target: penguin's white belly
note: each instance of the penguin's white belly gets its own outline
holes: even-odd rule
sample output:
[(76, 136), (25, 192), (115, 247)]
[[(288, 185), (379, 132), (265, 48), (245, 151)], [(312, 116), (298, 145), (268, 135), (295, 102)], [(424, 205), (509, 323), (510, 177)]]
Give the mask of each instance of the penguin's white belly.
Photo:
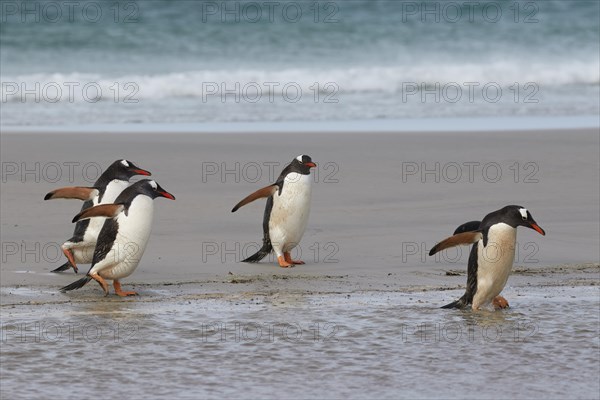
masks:
[[(93, 251), (99, 234), (104, 224), (105, 220), (102, 218), (91, 218), (88, 225), (83, 238), (82, 248), (76, 255), (76, 258), (78, 254), (82, 259), (75, 258), (80, 263), (92, 263)], [(125, 181), (115, 179), (108, 184), (100, 202), (97, 197), (93, 199), (93, 206), (101, 204), (108, 204), (113, 203), (118, 196), (124, 189), (128, 187), (129, 183)], [(92, 247), (91, 255), (88, 249), (83, 248), (87, 245)]]
[(106, 188), (100, 204), (106, 204), (113, 203), (120, 194), (125, 189), (129, 186), (129, 182), (121, 180), (115, 179), (108, 184)]
[(483, 239), (478, 242), (478, 248), (477, 289), (473, 301), (474, 308), (478, 308), (490, 302), (501, 293), (508, 279), (514, 262), (516, 239), (516, 229), (504, 223), (500, 223), (491, 227), (488, 233), (488, 242), (485, 248), (483, 246)]
[(88, 244), (94, 248), (99, 234), (105, 221), (104, 218), (91, 218), (87, 227), (83, 239), (81, 248)]
[(273, 196), (273, 205), (270, 216), (269, 223), (269, 235), (274, 249), (280, 256), (279, 252), (288, 252), (298, 245), (305, 231), (307, 224), (310, 211), (311, 189), (311, 179), (309, 175), (303, 175), (295, 173), (290, 173), (285, 179), (281, 196), (278, 191)]
[(73, 244), (70, 242), (65, 243), (64, 247), (70, 248), (75, 260), (79, 264), (88, 264), (92, 263), (93, 255), (95, 248), (96, 241), (94, 240), (93, 242), (85, 241), (85, 237), (83, 242)]
[(141, 195), (137, 195), (129, 208), (127, 215), (122, 211), (117, 218), (118, 230), (116, 238), (110, 251), (105, 258), (93, 267), (91, 272), (98, 272), (104, 279), (120, 279), (128, 276), (132, 274), (138, 265), (145, 250), (150, 234), (153, 217), (153, 200), (147, 196)]

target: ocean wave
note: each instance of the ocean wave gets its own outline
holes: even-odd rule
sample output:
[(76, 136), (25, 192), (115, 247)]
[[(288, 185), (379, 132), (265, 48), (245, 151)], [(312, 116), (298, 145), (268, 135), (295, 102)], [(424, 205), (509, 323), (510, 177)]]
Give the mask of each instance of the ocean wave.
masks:
[(251, 98), (261, 95), (280, 94), (286, 90), (291, 97), (298, 89), (305, 93), (398, 93), (410, 88), (419, 90), (436, 86), (457, 85), (467, 89), (469, 85), (493, 84), (508, 88), (516, 83), (522, 85), (533, 83), (542, 86), (553, 86), (600, 85), (600, 66), (598, 62), (564, 61), (560, 63), (521, 64), (514, 62), (501, 62), (486, 64), (412, 65), (392, 66), (354, 67), (332, 69), (308, 68), (273, 70), (246, 69), (228, 70), (204, 70), (152, 75), (134, 75), (108, 76), (104, 74), (60, 73), (13, 76), (2, 77), (2, 102), (22, 102), (25, 95), (32, 99), (37, 95), (46, 101), (64, 102), (120, 100), (125, 101), (129, 100), (175, 98), (190, 98), (229, 95), (240, 95)]

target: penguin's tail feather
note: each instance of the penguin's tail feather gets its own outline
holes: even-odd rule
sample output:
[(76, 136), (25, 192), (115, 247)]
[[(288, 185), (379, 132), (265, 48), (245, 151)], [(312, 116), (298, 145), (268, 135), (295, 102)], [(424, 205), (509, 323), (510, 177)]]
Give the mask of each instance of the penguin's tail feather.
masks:
[(53, 270), (50, 272), (56, 273), (60, 272), (65, 271), (71, 268), (71, 265), (69, 261), (68, 261), (64, 263), (64, 264)]
[(67, 291), (69, 291), (81, 288), (85, 285), (91, 280), (92, 280), (91, 276), (87, 275), (86, 276), (60, 289), (60, 291), (64, 293)]
[(460, 299), (448, 304), (441, 307), (443, 309), (463, 309), (468, 307), (469, 306), (468, 302), (463, 298), (465, 297), (461, 297)]
[(253, 263), (257, 263), (268, 255), (269, 255), (273, 248), (270, 240), (263, 240), (263, 244), (261, 248), (258, 252), (247, 258), (243, 260), (242, 261), (242, 262)]

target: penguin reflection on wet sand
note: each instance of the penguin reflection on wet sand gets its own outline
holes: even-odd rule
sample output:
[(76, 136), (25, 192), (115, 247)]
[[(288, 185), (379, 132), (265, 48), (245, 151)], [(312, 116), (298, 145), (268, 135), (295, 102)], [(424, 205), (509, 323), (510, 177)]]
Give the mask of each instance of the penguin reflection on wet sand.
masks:
[[(150, 172), (136, 166), (130, 161), (123, 159), (114, 162), (102, 173), (92, 187), (68, 187), (57, 189), (46, 194), (44, 200), (59, 199), (78, 199), (84, 201), (81, 211), (100, 204), (112, 203), (123, 190), (128, 187), (130, 178), (136, 175), (151, 176)], [(67, 262), (50, 272), (61, 272), (73, 268), (74, 272), (78, 272), (77, 263), (87, 264), (91, 263), (96, 242), (104, 221), (100, 219), (78, 221), (75, 227), (73, 236), (61, 245), (61, 249), (67, 258)]]
[(505, 286), (513, 264), (515, 254), (517, 226), (524, 226), (534, 230), (545, 236), (545, 232), (535, 221), (528, 210), (523, 207), (515, 205), (510, 205), (486, 215), (482, 221), (474, 221), (468, 222), (458, 227), (452, 236), (438, 243), (430, 250), (429, 255), (431, 256), (442, 250), (459, 245), (473, 244), (468, 261), (468, 272), (466, 292), (460, 299), (444, 306), (441, 308), (457, 308), (462, 309), (471, 306), (473, 310), (478, 310), (491, 302), (495, 308), (508, 308), (508, 302), (499, 295)]
[(124, 190), (112, 204), (103, 204), (86, 209), (73, 218), (73, 222), (91, 218), (107, 217), (99, 234), (97, 243), (94, 251), (92, 265), (85, 277), (62, 288), (62, 292), (79, 289), (93, 279), (99, 283), (106, 295), (108, 295), (108, 286), (105, 279), (112, 280), (115, 292), (119, 296), (137, 295), (132, 291), (126, 292), (121, 290), (120, 280), (132, 274), (136, 268), (143, 254), (150, 235), (153, 217), (153, 200), (158, 197), (164, 197), (175, 201), (174, 196), (166, 191), (153, 180), (144, 179), (133, 184)]
[(310, 176), (310, 169), (317, 166), (308, 155), (300, 155), (292, 160), (290, 164), (284, 168), (276, 182), (251, 194), (238, 203), (232, 210), (232, 212), (249, 203), (260, 198), (267, 198), (263, 221), (263, 245), (257, 253), (242, 261), (255, 263), (260, 261), (272, 251), (276, 254), (279, 266), (285, 268), (305, 263), (299, 260), (293, 260), (290, 255), (290, 251), (298, 245), (305, 231), (310, 210), (312, 180)]

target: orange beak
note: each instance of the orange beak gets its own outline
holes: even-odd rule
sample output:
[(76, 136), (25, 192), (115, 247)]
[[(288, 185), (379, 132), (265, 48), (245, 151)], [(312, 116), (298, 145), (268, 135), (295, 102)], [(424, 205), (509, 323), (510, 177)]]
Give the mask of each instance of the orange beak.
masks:
[(132, 171), (139, 175), (150, 176), (151, 176), (151, 173), (149, 171), (141, 169), (135, 169)]
[(530, 228), (535, 230), (542, 235), (545, 235), (545, 231), (534, 222), (533, 221), (530, 225)]
[(171, 194), (165, 191), (160, 191), (162, 192), (158, 192), (164, 197), (172, 200), (175, 200), (175, 197)]

